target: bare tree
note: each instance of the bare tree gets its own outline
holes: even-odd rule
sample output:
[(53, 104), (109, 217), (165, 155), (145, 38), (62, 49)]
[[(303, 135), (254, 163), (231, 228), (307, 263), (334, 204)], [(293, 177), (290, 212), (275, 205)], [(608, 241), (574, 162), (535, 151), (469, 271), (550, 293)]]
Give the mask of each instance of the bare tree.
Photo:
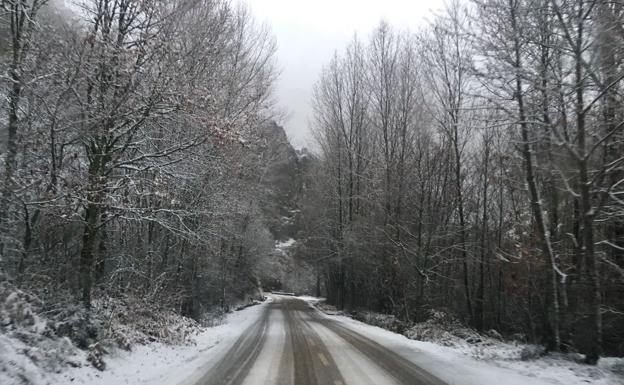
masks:
[(467, 224), (464, 199), (465, 149), (471, 134), (471, 120), (468, 97), (470, 84), (469, 73), (471, 67), (472, 59), (468, 40), (465, 35), (464, 31), (467, 21), (461, 5), (457, 2), (451, 2), (448, 7), (445, 15), (436, 19), (432, 28), (422, 39), (425, 62), (427, 66), (427, 81), (431, 88), (435, 102), (433, 107), (436, 111), (435, 116), (442, 131), (449, 142), (454, 159), (454, 178), (459, 226), (459, 243), (458, 247), (462, 257), (462, 276), (467, 314), (471, 320), (475, 320), (475, 315), (469, 275), (469, 260)]

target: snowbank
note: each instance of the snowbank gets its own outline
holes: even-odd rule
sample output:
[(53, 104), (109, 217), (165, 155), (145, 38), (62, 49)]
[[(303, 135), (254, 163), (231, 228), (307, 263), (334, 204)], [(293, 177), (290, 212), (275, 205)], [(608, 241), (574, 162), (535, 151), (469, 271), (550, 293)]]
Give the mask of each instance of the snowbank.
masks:
[(106, 371), (99, 372), (91, 367), (72, 368), (51, 378), (50, 383), (61, 385), (78, 384), (100, 385), (123, 384), (147, 384), (154, 385), (191, 384), (212, 365), (221, 354), (223, 349), (227, 349), (240, 334), (257, 319), (264, 310), (265, 304), (246, 308), (227, 315), (225, 323), (205, 330), (192, 339), (193, 348), (183, 345), (175, 346), (156, 343), (140, 346), (131, 352), (117, 350), (107, 358), (108, 366)]
[(253, 306), (231, 314), (210, 319), (217, 326), (206, 328), (192, 320), (165, 309), (154, 308), (143, 301), (130, 297), (94, 301), (94, 308), (87, 314), (80, 305), (69, 303), (46, 312), (36, 297), (15, 288), (5, 281), (0, 283), (0, 385), (25, 384), (39, 385), (50, 384), (173, 384), (192, 374), (194, 370), (208, 364), (213, 354), (206, 354), (207, 350), (218, 351), (222, 341), (236, 338), (244, 328), (256, 319), (264, 306)]

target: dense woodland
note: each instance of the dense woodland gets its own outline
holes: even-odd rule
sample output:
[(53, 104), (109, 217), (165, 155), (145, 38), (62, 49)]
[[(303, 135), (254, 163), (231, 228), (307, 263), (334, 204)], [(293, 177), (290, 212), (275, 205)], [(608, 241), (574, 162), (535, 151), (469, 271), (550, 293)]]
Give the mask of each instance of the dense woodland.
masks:
[(276, 188), (270, 183), (274, 168), (294, 156), (282, 148), (287, 141), (282, 129), (270, 121), (280, 115), (273, 102), (273, 85), (276, 77), (275, 42), (268, 28), (256, 23), (248, 8), (220, 0), (172, 1), (86, 0), (68, 9), (60, 1), (32, 0), (6, 0), (1, 3), (3, 97), (2, 112), (2, 157), (0, 215), (0, 275), (18, 287), (32, 292), (43, 305), (41, 312), (64, 315), (67, 307), (79, 302), (88, 310), (101, 299), (132, 297), (197, 318), (213, 307), (229, 308), (258, 293), (261, 261), (271, 261), (274, 245), (275, 202), (289, 200), (288, 186)]
[(621, 1), (553, 0), (476, 0), (451, 2), (418, 32), (400, 32), (383, 22), (367, 39), (357, 38), (329, 62), (316, 86), (314, 128), (319, 147), (319, 164), (311, 176), (304, 207), (306, 251), (326, 279), (329, 300), (343, 308), (367, 308), (395, 315), (410, 322), (427, 319), (431, 309), (444, 310), (479, 330), (495, 329), (507, 334), (522, 333), (531, 341), (546, 344), (550, 350), (581, 351), (592, 364), (603, 353), (624, 355), (624, 113), (624, 5)]
[[(7, 284), (33, 294), (46, 316), (66, 317), (66, 308), (79, 305), (86, 316), (106, 298), (133, 298), (199, 319), (209, 309), (245, 302), (262, 288), (278, 288), (325, 295), (339, 308), (372, 310), (395, 315), (406, 322), (425, 321), (433, 310), (442, 311), (483, 332), (493, 328), (507, 335), (520, 334), (553, 350), (581, 351), (593, 365), (604, 354), (624, 355), (624, 2), (580, 0), (454, 0), (417, 32), (398, 31), (384, 22), (366, 38), (357, 37), (327, 65), (317, 83), (313, 100), (314, 154), (294, 151), (276, 121), (282, 116), (274, 101), (276, 43), (267, 27), (258, 24), (246, 7), (224, 0), (84, 0), (69, 8), (54, 0), (0, 0), (0, 60), (3, 98), (0, 107), (0, 290)], [(291, 254), (279, 245), (295, 245)]]

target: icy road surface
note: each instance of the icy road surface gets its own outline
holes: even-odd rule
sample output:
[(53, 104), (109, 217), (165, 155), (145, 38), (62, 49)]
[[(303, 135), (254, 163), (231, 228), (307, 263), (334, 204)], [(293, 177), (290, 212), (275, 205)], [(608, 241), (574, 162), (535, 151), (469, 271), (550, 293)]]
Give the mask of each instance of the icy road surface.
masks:
[(369, 385), (446, 385), (441, 381), (409, 360), (350, 328), (345, 324), (324, 316), (300, 299), (275, 296), (273, 302), (268, 304), (257, 322), (247, 328), (228, 351), (213, 365), (197, 378), (188, 379), (183, 385)]

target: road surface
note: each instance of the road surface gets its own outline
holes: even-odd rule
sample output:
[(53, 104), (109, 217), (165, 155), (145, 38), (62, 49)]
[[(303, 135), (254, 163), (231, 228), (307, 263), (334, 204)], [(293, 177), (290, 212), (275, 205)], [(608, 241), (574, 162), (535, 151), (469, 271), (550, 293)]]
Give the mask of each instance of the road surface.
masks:
[(258, 321), (245, 330), (223, 357), (199, 379), (196, 385), (415, 385), (442, 385), (446, 384), (402, 356), (359, 333), (348, 328), (345, 324), (325, 317), (300, 299), (277, 296), (266, 307)]

